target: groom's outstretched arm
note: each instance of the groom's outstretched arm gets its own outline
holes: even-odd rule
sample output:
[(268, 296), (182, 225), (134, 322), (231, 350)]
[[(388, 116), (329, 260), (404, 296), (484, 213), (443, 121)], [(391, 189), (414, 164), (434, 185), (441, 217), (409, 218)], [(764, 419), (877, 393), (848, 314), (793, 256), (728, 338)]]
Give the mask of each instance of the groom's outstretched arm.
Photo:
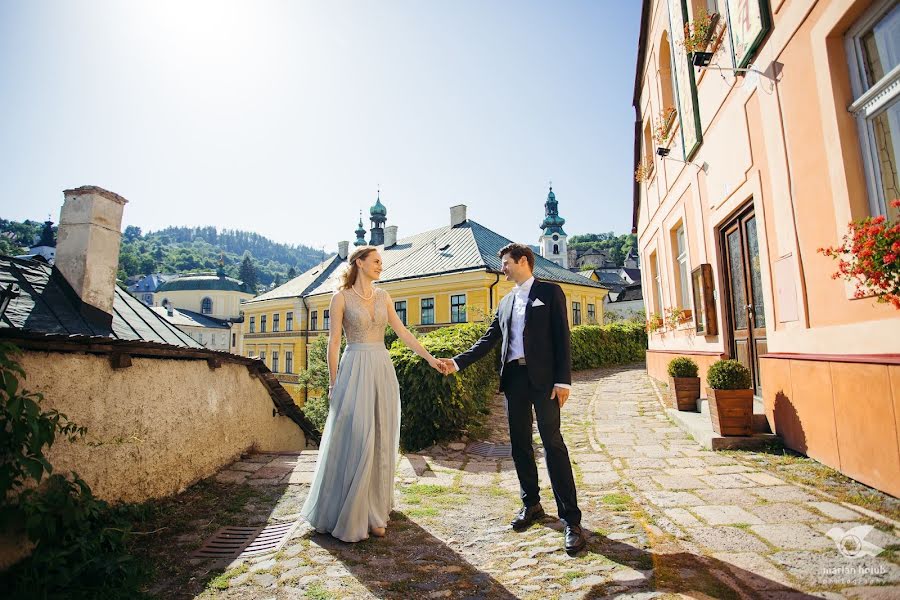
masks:
[(485, 334), (468, 350), (458, 355), (452, 359), (457, 369), (461, 370), (488, 354), (502, 338), (502, 334), (498, 311), (498, 316), (495, 316), (491, 324)]

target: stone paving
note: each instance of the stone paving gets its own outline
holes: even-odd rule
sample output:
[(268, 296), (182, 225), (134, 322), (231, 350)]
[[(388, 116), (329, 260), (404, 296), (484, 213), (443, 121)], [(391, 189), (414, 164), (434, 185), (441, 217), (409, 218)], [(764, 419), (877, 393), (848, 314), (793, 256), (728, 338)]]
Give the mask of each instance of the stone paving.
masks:
[[(896, 523), (872, 518), (812, 489), (792, 484), (754, 462), (753, 455), (724, 455), (705, 450), (667, 420), (657, 395), (642, 366), (579, 372), (563, 415), (564, 433), (573, 461), (586, 531), (590, 531), (588, 546), (579, 556), (569, 557), (562, 551), (562, 524), (552, 517), (520, 534), (507, 525), (519, 506), (517, 481), (510, 458), (488, 458), (466, 451), (473, 447), (460, 441), (403, 457), (399, 466), (395, 508), (386, 538), (346, 544), (314, 532), (302, 522), (280, 553), (227, 564), (200, 563), (196, 575), (215, 581), (198, 598), (560, 598), (900, 598), (900, 569), (895, 551), (900, 548)], [(273, 487), (282, 490), (275, 505), (265, 509), (259, 520), (297, 520), (317, 456), (314, 451), (294, 456), (255, 455), (219, 472), (217, 480), (228, 484)], [(507, 441), (501, 397), (494, 400), (489, 439), (498, 443)], [(540, 468), (544, 508), (551, 514), (556, 510), (544, 466)], [(848, 553), (859, 551), (859, 558), (844, 556), (834, 540), (843, 538)]]

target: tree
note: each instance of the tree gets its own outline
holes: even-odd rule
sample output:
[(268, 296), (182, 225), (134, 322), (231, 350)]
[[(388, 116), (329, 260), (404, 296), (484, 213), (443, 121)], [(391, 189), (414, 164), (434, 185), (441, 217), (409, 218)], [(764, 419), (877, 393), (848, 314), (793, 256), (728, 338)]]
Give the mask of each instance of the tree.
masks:
[(258, 277), (255, 265), (249, 253), (245, 253), (239, 271), (239, 279), (249, 286), (254, 292), (257, 290), (258, 282)]
[(133, 242), (141, 238), (141, 231), (140, 227), (130, 225), (125, 228), (123, 235), (123, 241), (128, 242)]
[(288, 272), (287, 277), (288, 280), (294, 279), (297, 275), (295, 268), (291, 266)]

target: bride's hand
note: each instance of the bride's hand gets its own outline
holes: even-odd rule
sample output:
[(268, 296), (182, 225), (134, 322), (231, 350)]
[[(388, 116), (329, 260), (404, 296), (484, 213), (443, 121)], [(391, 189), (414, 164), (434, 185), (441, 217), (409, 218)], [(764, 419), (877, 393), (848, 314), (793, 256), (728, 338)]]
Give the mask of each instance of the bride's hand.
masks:
[(443, 363), (435, 357), (432, 356), (427, 359), (430, 366), (441, 373), (441, 374), (445, 374)]

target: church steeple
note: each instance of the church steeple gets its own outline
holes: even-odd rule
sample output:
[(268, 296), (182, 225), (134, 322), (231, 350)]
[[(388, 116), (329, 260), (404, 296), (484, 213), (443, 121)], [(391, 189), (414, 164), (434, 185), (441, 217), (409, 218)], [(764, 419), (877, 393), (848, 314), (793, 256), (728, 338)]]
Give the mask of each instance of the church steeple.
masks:
[(362, 220), (362, 211), (360, 211), (360, 217), (356, 231), (355, 229), (356, 239), (354, 242), (354, 246), (358, 247), (361, 246), (365, 246), (367, 243), (365, 239), (366, 230), (364, 228)]
[(378, 189), (376, 203), (370, 209), (370, 219), (371, 223), (370, 236), (370, 245), (377, 246), (384, 244), (384, 230), (383, 226), (386, 221), (386, 207), (380, 201), (380, 189)]
[(45, 223), (39, 238), (30, 248), (30, 253), (34, 255), (39, 255), (43, 257), (51, 264), (55, 262), (56, 242), (53, 230), (53, 223), (49, 218)]
[(545, 217), (540, 226), (543, 231), (539, 239), (540, 252), (543, 257), (556, 263), (564, 268), (568, 268), (567, 234), (562, 228), (566, 221), (558, 214), (558, 203), (554, 194), (551, 181), (545, 207)]

